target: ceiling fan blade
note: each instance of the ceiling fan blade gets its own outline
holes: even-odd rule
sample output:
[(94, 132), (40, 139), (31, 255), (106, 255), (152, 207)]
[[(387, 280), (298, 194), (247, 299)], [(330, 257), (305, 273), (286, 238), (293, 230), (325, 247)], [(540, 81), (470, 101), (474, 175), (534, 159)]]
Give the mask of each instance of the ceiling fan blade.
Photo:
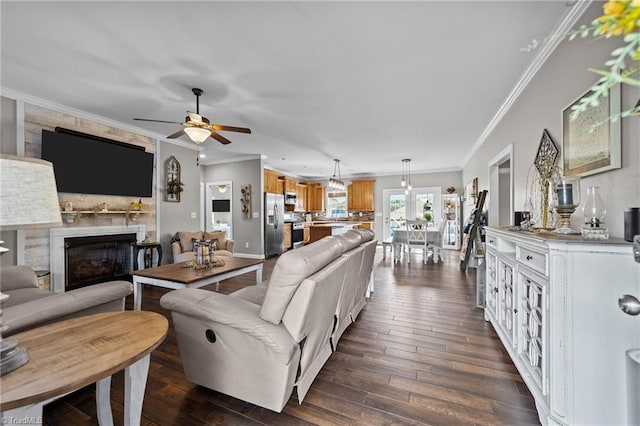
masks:
[(212, 127), (216, 130), (220, 131), (230, 131), (250, 134), (251, 130), (248, 128), (238, 127), (214, 124), (210, 126)]
[(184, 129), (182, 129), (166, 137), (168, 139), (172, 139), (177, 138), (185, 134)]
[(226, 145), (231, 143), (232, 142), (221, 135), (213, 131), (211, 131), (211, 137), (215, 139), (221, 143)]
[(172, 121), (159, 120), (151, 119), (137, 118), (133, 118), (133, 120), (142, 121), (155, 122), (162, 123), (177, 124), (181, 124), (183, 123)]

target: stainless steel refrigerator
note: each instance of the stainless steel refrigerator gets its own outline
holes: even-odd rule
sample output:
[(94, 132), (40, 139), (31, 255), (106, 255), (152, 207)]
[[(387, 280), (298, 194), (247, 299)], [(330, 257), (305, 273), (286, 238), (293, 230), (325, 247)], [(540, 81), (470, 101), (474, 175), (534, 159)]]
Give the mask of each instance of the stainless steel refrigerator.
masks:
[(264, 229), (265, 235), (265, 256), (268, 257), (279, 255), (284, 251), (284, 195), (280, 194), (265, 193), (264, 214), (265, 225)]

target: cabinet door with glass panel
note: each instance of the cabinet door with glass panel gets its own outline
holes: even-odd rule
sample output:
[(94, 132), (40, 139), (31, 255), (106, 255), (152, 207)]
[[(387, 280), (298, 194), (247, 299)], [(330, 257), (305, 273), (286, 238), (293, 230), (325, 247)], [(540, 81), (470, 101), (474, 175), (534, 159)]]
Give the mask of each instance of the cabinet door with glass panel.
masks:
[(443, 213), (445, 224), (443, 234), (443, 248), (458, 250), (461, 244), (461, 209), (460, 196), (457, 194), (442, 194), (443, 206)]

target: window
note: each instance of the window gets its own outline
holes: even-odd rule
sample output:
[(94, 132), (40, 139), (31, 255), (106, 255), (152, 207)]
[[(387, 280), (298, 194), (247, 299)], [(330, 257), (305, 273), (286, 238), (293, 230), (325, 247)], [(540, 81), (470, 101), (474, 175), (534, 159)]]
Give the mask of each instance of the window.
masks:
[(327, 203), (328, 217), (336, 218), (347, 217), (347, 196), (346, 192), (327, 192)]
[(431, 223), (435, 221), (434, 210), (434, 193), (417, 193), (415, 199), (415, 218), (421, 220), (425, 220)]

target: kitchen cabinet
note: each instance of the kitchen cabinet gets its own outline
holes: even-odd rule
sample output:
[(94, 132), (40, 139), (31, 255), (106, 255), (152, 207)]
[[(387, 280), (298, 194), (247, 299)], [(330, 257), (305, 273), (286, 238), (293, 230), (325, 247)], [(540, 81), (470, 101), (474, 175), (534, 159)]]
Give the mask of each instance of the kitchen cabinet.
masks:
[(335, 235), (339, 235), (344, 233), (352, 229), (357, 226), (357, 223), (333, 222), (327, 222), (329, 223), (313, 224), (310, 227), (310, 243), (317, 241), (327, 236)]
[(319, 212), (324, 210), (324, 206), (325, 190), (324, 186), (319, 183), (315, 182), (306, 182), (307, 190), (306, 211), (313, 212)]
[(459, 250), (461, 245), (461, 209), (460, 196), (457, 194), (442, 194), (443, 211), (445, 224), (443, 230), (443, 248)]
[(627, 406), (639, 401), (628, 401), (626, 391), (627, 372), (624, 363), (626, 350), (640, 347), (640, 321), (622, 312), (618, 306), (618, 298), (624, 294), (638, 295), (640, 291), (640, 266), (634, 262), (631, 243), (613, 238), (603, 241), (585, 241), (578, 235), (561, 235), (549, 233), (513, 232), (498, 228), (486, 227), (486, 278), (485, 317), (492, 325), (535, 400), (541, 423), (559, 425), (590, 424), (628, 424)]
[(295, 211), (299, 211), (302, 212), (306, 211), (307, 204), (306, 203), (306, 197), (307, 199), (306, 192), (307, 186), (304, 184), (296, 184), (296, 204)]
[(279, 179), (280, 173), (274, 170), (264, 168), (264, 191), (269, 193), (273, 193), (282, 194), (283, 192), (283, 181)]
[(363, 179), (361, 180), (352, 180), (351, 184), (348, 186), (347, 195), (347, 207), (349, 211), (374, 211), (375, 207), (374, 200), (374, 192), (375, 180), (371, 179)]
[(293, 179), (286, 176), (282, 176), (283, 183), (284, 187), (283, 188), (285, 193), (296, 193), (296, 188), (297, 182)]
[(292, 245), (292, 224), (290, 223), (285, 223), (284, 226), (284, 249), (285, 251), (289, 249)]

